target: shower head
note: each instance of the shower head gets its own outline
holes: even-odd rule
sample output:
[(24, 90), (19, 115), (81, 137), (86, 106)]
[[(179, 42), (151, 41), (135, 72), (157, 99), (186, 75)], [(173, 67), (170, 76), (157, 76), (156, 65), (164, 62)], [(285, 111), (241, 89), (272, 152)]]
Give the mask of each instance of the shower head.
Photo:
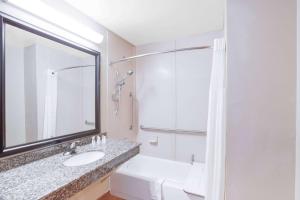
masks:
[(129, 70), (128, 72), (127, 70), (127, 76), (130, 76), (134, 74), (133, 70)]
[(128, 77), (133, 75), (134, 73), (134, 71), (132, 70), (128, 70), (126, 74), (122, 79), (117, 82), (117, 86), (118, 85), (122, 86), (125, 85), (125, 81)]
[(134, 74), (134, 71), (132, 70), (128, 70), (126, 74), (123, 78), (122, 80), (124, 81), (125, 80), (130, 76)]

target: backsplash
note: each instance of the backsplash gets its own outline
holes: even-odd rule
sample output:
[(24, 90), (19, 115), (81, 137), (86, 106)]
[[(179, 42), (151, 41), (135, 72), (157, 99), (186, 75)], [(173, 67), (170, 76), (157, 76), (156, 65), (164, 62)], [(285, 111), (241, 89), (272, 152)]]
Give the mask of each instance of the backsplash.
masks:
[[(62, 152), (71, 145), (71, 143), (75, 141), (79, 141), (78, 145), (80, 146), (85, 145), (91, 143), (91, 137), (93, 136), (87, 136), (89, 137), (85, 137), (58, 144), (53, 145), (46, 147), (36, 149), (31, 151), (27, 151), (22, 153), (13, 155), (8, 157), (0, 158), (0, 172), (15, 168), (28, 163), (48, 157)], [(94, 135), (98, 135), (100, 134), (96, 134)]]

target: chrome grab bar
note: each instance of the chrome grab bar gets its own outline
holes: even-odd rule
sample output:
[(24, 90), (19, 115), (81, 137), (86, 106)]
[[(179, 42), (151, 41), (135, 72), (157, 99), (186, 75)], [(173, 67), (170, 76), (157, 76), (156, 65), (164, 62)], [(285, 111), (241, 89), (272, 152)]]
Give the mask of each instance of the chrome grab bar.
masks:
[(88, 125), (95, 125), (95, 123), (93, 122), (91, 122), (87, 120), (85, 120), (85, 124)]
[(131, 124), (129, 128), (131, 130), (133, 130), (134, 116), (133, 117), (134, 113), (134, 98), (132, 92), (130, 92), (129, 96), (131, 99)]
[(206, 136), (207, 134), (207, 132), (206, 131), (190, 130), (174, 129), (166, 129), (160, 128), (146, 127), (142, 125), (141, 124), (140, 129), (146, 131), (160, 132), (171, 133), (186, 134), (199, 135)]

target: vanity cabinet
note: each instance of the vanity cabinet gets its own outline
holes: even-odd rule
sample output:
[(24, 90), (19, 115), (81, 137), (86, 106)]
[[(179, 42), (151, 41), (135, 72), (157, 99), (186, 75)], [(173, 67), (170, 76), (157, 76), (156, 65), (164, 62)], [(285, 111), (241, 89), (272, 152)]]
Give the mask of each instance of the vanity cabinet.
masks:
[(109, 177), (105, 177), (95, 182), (81, 191), (76, 194), (69, 199), (70, 200), (97, 200), (109, 191)]

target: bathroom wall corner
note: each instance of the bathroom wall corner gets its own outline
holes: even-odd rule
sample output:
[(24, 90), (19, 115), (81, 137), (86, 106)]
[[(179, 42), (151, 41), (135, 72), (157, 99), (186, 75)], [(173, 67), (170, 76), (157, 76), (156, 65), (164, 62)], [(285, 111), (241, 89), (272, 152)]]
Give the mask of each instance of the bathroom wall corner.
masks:
[[(112, 32), (108, 31), (107, 40), (107, 75), (108, 79), (107, 86), (106, 113), (107, 111), (106, 117), (107, 117), (106, 121), (107, 131), (108, 137), (117, 138), (126, 138), (135, 142), (137, 134), (137, 127), (136, 120), (137, 116), (135, 110), (137, 106), (135, 106), (137, 102), (135, 101), (132, 102), (130, 94), (131, 92), (134, 100), (135, 98), (136, 89), (135, 86), (135, 65), (136, 65), (135, 61), (123, 62), (110, 65), (110, 62), (126, 57), (135, 55), (136, 47), (130, 43)], [(125, 75), (128, 70), (133, 70), (134, 74), (127, 79), (121, 93), (120, 104), (119, 110), (117, 114), (115, 112), (115, 104), (112, 100), (112, 95), (114, 91), (115, 87), (116, 79), (116, 71), (121, 76)], [(132, 124), (133, 128), (131, 130), (130, 128)]]

